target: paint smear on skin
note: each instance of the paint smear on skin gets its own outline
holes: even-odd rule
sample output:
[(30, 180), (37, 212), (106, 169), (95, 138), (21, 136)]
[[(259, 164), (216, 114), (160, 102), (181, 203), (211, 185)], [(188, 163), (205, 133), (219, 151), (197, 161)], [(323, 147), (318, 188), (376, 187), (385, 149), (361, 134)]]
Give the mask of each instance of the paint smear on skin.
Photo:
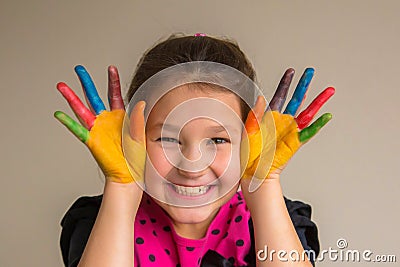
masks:
[(273, 112), (274, 124), (275, 122), (276, 140), (277, 140), (275, 153), (273, 162), (271, 166), (270, 172), (271, 172), (284, 166), (297, 151), (300, 147), (301, 143), (299, 139), (298, 126), (292, 115), (282, 114), (278, 112)]
[[(318, 133), (319, 130), (331, 120), (333, 114), (329, 113), (324, 114), (308, 127), (299, 132), (298, 126), (293, 116), (286, 114), (282, 114), (276, 111), (272, 111), (275, 126), (276, 144), (276, 148), (273, 161), (269, 170), (269, 173), (284, 166), (303, 144), (309, 140)], [(258, 163), (262, 151), (273, 149), (270, 147), (262, 147), (261, 149), (263, 138), (259, 130), (258, 132), (249, 136), (249, 145), (250, 149), (249, 154), (249, 159), (244, 174), (244, 178), (250, 178), (254, 176), (254, 172), (257, 168)], [(270, 166), (260, 166), (262, 172), (262, 168), (267, 168)], [(259, 177), (256, 175), (260, 180), (266, 177)], [(269, 162), (267, 159), (265, 162)]]
[[(262, 125), (260, 126), (268, 131), (262, 134), (260, 130), (256, 133), (248, 136), (249, 144), (249, 159), (243, 177), (248, 178), (255, 176), (260, 179), (266, 178), (270, 172), (279, 168), (286, 164), (299, 148), (301, 144), (299, 137), (297, 124), (292, 115), (282, 114), (277, 111), (272, 111), (272, 115), (267, 117), (273, 117), (273, 122), (269, 120), (263, 120), (260, 124), (267, 124), (270, 126)], [(269, 135), (268, 130), (271, 126), (269, 125), (275, 125), (276, 148), (273, 154), (270, 155), (274, 157), (271, 165), (270, 166), (271, 160), (263, 160), (259, 163), (261, 154), (265, 151), (274, 151), (275, 143), (268, 143), (265, 139), (269, 139), (273, 134), (273, 130)], [(266, 162), (269, 166), (257, 166), (260, 164), (265, 164)], [(257, 168), (260, 170), (257, 174), (254, 173)], [(259, 177), (263, 172), (264, 177)], [(266, 135), (266, 138), (262, 137)], [(266, 113), (271, 113), (270, 111)]]
[(143, 179), (144, 168), (146, 156), (146, 150), (144, 145), (131, 139), (129, 140), (124, 140), (125, 142), (130, 141), (128, 150), (134, 153), (135, 162), (130, 164), (129, 169), (122, 150), (122, 125), (125, 114), (125, 110), (114, 110), (112, 111), (103, 111), (97, 118), (90, 132), (90, 136), (87, 145), (107, 178), (114, 182), (123, 183), (129, 183), (135, 180), (141, 182)]
[(106, 178), (118, 183), (130, 183), (134, 181), (143, 181), (143, 177), (146, 155), (146, 150), (145, 145), (126, 137), (124, 141), (132, 154), (130, 157), (135, 159), (134, 163), (130, 162), (128, 167), (123, 153), (121, 144), (123, 119), (125, 114), (125, 110), (115, 110), (111, 111), (104, 111), (97, 117), (91, 130), (89, 131), (66, 114), (60, 111), (55, 112), (54, 116), (64, 125), (80, 140), (87, 145), (99, 166), (102, 170)]

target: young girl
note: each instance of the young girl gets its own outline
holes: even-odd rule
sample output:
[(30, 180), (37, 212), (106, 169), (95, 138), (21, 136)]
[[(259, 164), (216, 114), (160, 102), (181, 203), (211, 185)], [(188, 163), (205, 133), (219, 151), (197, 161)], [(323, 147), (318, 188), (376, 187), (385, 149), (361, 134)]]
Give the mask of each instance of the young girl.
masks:
[[(327, 88), (302, 112), (297, 116), (314, 72), (311, 68), (306, 70), (285, 110), (281, 113), (294, 72), (292, 68), (286, 71), (267, 110), (264, 98), (259, 96), (251, 111), (243, 100), (231, 91), (217, 86), (200, 84), (196, 86), (182, 85), (163, 95), (147, 113), (145, 101), (138, 101), (129, 115), (129, 132), (134, 162), (126, 160), (123, 152), (122, 135), (125, 107), (121, 94), (118, 72), (114, 66), (109, 67), (109, 86), (108, 97), (111, 111), (107, 111), (97, 92), (89, 75), (81, 65), (74, 68), (82, 84), (89, 110), (65, 83), (60, 83), (56, 86), (69, 103), (81, 124), (74, 121), (64, 113), (57, 111), (54, 116), (87, 145), (106, 177), (103, 195), (78, 199), (67, 212), (62, 221), (61, 248), (65, 266), (283, 266), (310, 266), (319, 252), (317, 228), (311, 220), (311, 207), (299, 201), (290, 201), (283, 196), (280, 184), (280, 173), (295, 152), (329, 121), (331, 114), (325, 114), (310, 125), (315, 114), (334, 92), (334, 88)], [(131, 100), (135, 93), (147, 80), (161, 71), (178, 64), (197, 61), (214, 62), (230, 66), (255, 81), (255, 72), (248, 60), (237, 44), (231, 41), (197, 34), (193, 36), (173, 35), (146, 52), (139, 63), (127, 94), (127, 102)], [(168, 115), (177, 107), (192, 100), (205, 98), (212, 99), (227, 107), (243, 122), (245, 127), (233, 120), (230, 132), (213, 120), (199, 117), (182, 125), (178, 132), (163, 134)], [(198, 147), (205, 141), (205, 149), (213, 147), (214, 159), (204, 168), (193, 169), (171, 162), (165, 154), (165, 147), (178, 147), (184, 157), (193, 162), (199, 155)], [(146, 184), (146, 193), (139, 185), (150, 180), (150, 165), (163, 179), (161, 194), (184, 200), (187, 206), (172, 204), (150, 190), (151, 186)], [(232, 185), (225, 190), (216, 182), (230, 167), (235, 177), (231, 177)], [(189, 203), (204, 196), (213, 196), (210, 201), (195, 205)], [(265, 131), (273, 131), (275, 136), (272, 150)], [(266, 164), (262, 157), (273, 150), (271, 165)], [(288, 255), (293, 250), (301, 256), (296, 261)], [(258, 181), (258, 189), (250, 190), (253, 181)], [(305, 250), (312, 250), (307, 257), (301, 257)]]

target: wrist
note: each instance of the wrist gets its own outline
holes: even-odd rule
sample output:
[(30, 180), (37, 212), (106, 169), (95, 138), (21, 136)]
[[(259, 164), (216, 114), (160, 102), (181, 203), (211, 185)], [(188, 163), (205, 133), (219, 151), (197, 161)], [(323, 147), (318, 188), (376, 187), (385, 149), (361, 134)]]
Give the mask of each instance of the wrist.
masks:
[(246, 204), (251, 212), (252, 216), (257, 216), (257, 214), (263, 214), (271, 208), (276, 207), (277, 204), (284, 202), (283, 194), (280, 182), (279, 175), (274, 178), (266, 178), (258, 189), (253, 192), (249, 192), (245, 187), (243, 192), (246, 202)]
[(142, 196), (143, 192), (139, 186), (135, 182), (129, 183), (116, 183), (107, 179), (104, 187), (104, 191), (102, 205), (105, 209), (109, 209), (113, 212), (117, 212), (121, 214), (125, 214), (133, 219), (136, 215)]

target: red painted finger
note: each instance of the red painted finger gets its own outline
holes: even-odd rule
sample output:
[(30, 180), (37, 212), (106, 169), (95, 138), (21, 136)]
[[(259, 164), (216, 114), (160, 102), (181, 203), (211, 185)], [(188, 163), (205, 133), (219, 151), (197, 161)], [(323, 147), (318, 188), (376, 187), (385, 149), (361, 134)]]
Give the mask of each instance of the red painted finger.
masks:
[(61, 82), (56, 85), (58, 86), (57, 87), (58, 91), (62, 94), (67, 101), (81, 123), (89, 130), (90, 130), (93, 125), (96, 118), (93, 114), (82, 102), (69, 86), (62, 82)]
[(313, 118), (319, 110), (330, 97), (335, 93), (335, 89), (332, 87), (328, 87), (316, 97), (308, 107), (295, 118), (296, 121), (298, 125), (298, 128), (301, 130), (308, 126), (312, 120)]
[(120, 80), (117, 68), (114, 66), (109, 66), (108, 71), (108, 99), (111, 111), (112, 110), (122, 109), (124, 110), (125, 108), (123, 100), (121, 95), (121, 91)]

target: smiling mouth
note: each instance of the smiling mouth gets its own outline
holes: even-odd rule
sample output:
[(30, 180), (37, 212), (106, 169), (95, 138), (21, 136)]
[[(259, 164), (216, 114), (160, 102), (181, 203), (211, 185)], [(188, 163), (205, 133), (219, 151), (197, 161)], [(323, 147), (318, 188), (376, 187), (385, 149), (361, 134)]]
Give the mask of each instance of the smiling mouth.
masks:
[(169, 185), (172, 187), (175, 192), (181, 195), (185, 196), (194, 197), (203, 195), (207, 193), (212, 186), (210, 185), (200, 186), (194, 187), (190, 187), (182, 186), (170, 183)]

